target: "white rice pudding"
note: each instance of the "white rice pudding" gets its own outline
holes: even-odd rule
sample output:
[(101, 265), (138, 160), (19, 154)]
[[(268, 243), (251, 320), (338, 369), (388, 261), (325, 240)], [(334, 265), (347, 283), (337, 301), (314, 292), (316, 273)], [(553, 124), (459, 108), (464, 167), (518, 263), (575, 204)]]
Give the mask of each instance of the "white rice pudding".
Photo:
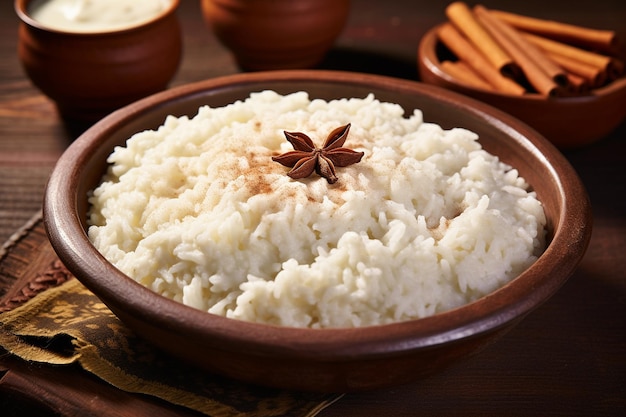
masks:
[[(303, 92), (282, 96), (272, 91), (263, 91), (223, 108), (201, 107), (196, 117), (169, 117), (158, 130), (137, 133), (109, 156), (111, 167), (90, 198), (89, 237), (101, 253), (122, 271), (159, 294), (207, 312), (236, 319), (285, 326), (322, 328), (368, 326), (426, 317), (471, 302), (499, 288), (532, 264), (545, 247), (545, 217), (541, 203), (518, 172), (481, 148), (476, 134), (460, 127), (448, 130), (424, 121), (418, 109), (408, 119), (398, 104), (380, 102), (373, 96), (332, 101), (312, 100)], [(290, 170), (270, 158), (293, 149), (284, 137), (284, 131), (305, 132), (319, 147), (334, 128), (352, 123), (345, 147), (366, 153), (358, 164), (337, 168), (338, 182), (331, 184), (316, 174), (296, 181), (285, 174)]]

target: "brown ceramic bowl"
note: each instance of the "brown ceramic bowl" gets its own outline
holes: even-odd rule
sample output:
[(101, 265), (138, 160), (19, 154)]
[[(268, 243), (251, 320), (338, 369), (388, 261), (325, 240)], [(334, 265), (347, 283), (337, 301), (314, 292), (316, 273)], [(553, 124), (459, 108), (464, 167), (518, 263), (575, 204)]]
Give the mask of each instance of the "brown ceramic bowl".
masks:
[(351, 0), (201, 0), (201, 6), (204, 19), (216, 36), (233, 54), (239, 66), (243, 69), (252, 71), (257, 70), (297, 69), (312, 68), (322, 60), (343, 29), (348, 17)]
[(15, 0), (15, 10), (21, 21), (18, 34), (18, 56), (26, 73), (34, 85), (55, 102), (60, 113), (64, 118), (88, 122), (94, 122), (112, 111), (139, 99), (165, 89), (177, 71), (182, 53), (182, 38), (176, 11), (180, 0), (173, 0), (171, 5), (151, 20), (129, 28), (88, 33), (63, 31), (47, 27), (31, 17), (32, 0)]
[[(142, 100), (117, 111), (96, 124), (75, 141), (61, 157), (49, 180), (44, 203), (45, 224), (52, 246), (69, 270), (135, 332), (167, 351), (210, 371), (258, 384), (295, 389), (325, 391), (348, 391), (369, 389), (403, 383), (419, 378), (478, 352), (521, 320), (555, 293), (575, 270), (585, 251), (591, 234), (591, 213), (587, 194), (573, 168), (556, 148), (526, 124), (488, 105), (440, 88), (415, 82), (379, 76), (345, 72), (303, 70), (261, 72), (233, 75), (174, 88)], [(449, 128), (461, 126), (479, 133), (482, 146), (518, 169), (531, 185), (544, 205), (547, 217), (549, 246), (534, 264), (510, 283), (486, 297), (460, 308), (422, 319), (387, 325), (346, 329), (297, 329), (233, 320), (194, 309), (156, 294), (118, 271), (91, 244), (86, 233), (87, 192), (98, 185), (107, 165), (106, 159), (115, 146), (122, 145), (135, 132), (160, 127), (167, 115), (195, 115), (200, 105), (223, 106), (263, 89), (272, 89), (283, 94), (304, 90), (313, 98), (363, 97), (372, 92), (381, 100), (399, 103), (410, 113), (415, 109), (423, 109), (425, 120)]]
[(419, 74), (422, 81), (461, 93), (489, 104), (518, 118), (537, 130), (559, 148), (566, 149), (584, 146), (600, 139), (610, 133), (626, 119), (626, 76), (602, 88), (594, 90), (592, 94), (578, 97), (548, 98), (535, 94), (520, 96), (491, 92), (467, 86), (442, 70), (441, 61), (445, 55), (445, 47), (437, 40), (437, 26), (427, 32), (420, 41), (417, 56)]

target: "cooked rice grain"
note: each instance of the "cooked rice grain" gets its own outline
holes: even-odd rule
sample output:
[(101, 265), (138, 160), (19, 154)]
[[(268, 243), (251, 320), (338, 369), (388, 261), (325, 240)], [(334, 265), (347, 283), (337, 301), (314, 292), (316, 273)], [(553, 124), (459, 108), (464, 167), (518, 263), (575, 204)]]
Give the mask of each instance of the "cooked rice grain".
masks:
[[(407, 117), (399, 105), (377, 101), (374, 96), (330, 101), (312, 100), (303, 92), (282, 96), (272, 91), (264, 91), (222, 108), (201, 107), (194, 118), (169, 116), (158, 130), (139, 132), (111, 154), (109, 170), (90, 198), (89, 237), (100, 252), (121, 270), (155, 292), (201, 310), (236, 319), (294, 327), (348, 327), (374, 325), (425, 317), (471, 302), (501, 287), (531, 265), (544, 248), (546, 219), (541, 204), (518, 172), (481, 148), (476, 134), (461, 128), (446, 130), (435, 124), (424, 122), (420, 110)], [(297, 181), (286, 176), (287, 169), (270, 158), (292, 149), (282, 131), (305, 131), (319, 147), (332, 129), (347, 123), (353, 123), (345, 146), (366, 153), (360, 163), (337, 169), (339, 181), (332, 185), (317, 175)]]

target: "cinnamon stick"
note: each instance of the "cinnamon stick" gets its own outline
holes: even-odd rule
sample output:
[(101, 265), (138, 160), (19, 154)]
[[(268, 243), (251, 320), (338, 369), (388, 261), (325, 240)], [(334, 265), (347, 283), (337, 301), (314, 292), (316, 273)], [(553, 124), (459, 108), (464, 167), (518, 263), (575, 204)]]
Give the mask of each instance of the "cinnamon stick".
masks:
[(527, 33), (523, 35), (533, 44), (546, 51), (573, 59), (601, 69), (608, 72), (611, 62), (611, 57), (592, 52), (570, 45), (543, 37)]
[[(473, 10), (479, 21), (486, 29), (500, 44), (519, 66), (522, 70), (528, 81), (538, 93), (548, 96), (553, 96), (558, 95), (561, 90), (559, 85), (565, 85), (568, 81), (562, 69), (558, 67), (551, 61), (540, 51), (526, 40), (513, 28), (506, 23), (493, 16), (489, 13), (488, 9), (480, 5), (476, 5)], [(558, 80), (559, 84), (555, 81)]]
[(441, 62), (442, 69), (455, 79), (472, 87), (492, 91), (495, 90), (488, 82), (481, 78), (479, 74), (474, 71), (470, 66), (463, 61), (454, 61), (446, 60)]
[(504, 76), (465, 38), (461, 34), (451, 23), (444, 23), (438, 30), (437, 34), (439, 39), (456, 57), (465, 62), (475, 71), (499, 92), (517, 95), (525, 94), (524, 88), (510, 79)]
[(448, 5), (445, 10), (446, 15), (459, 32), (469, 39), (474, 46), (485, 56), (488, 61), (504, 75), (515, 77), (519, 71), (513, 60), (481, 25), (475, 18), (467, 4), (458, 0)]
[[(566, 86), (567, 84), (566, 76), (562, 68), (555, 63), (539, 48), (524, 38), (519, 30), (516, 29), (504, 21), (502, 27), (509, 37), (514, 40), (515, 44), (526, 53), (529, 57), (559, 85)], [(503, 21), (494, 16), (493, 10), (489, 10), (490, 15), (495, 17), (499, 23)]]
[(589, 83), (590, 87), (597, 87), (603, 85), (607, 80), (607, 73), (601, 68), (587, 64), (569, 57), (550, 52), (546, 52), (550, 59), (551, 59), (567, 71), (583, 78)]
[(624, 74), (625, 68), (625, 63), (622, 61), (612, 56), (611, 61), (611, 70), (608, 75), (609, 77), (609, 81), (612, 81), (620, 77)]
[(560, 22), (521, 15), (515, 13), (498, 10), (491, 11), (495, 16), (516, 28), (525, 31), (538, 35), (558, 40), (562, 42), (574, 44), (584, 47), (595, 49), (609, 53), (617, 51), (619, 41), (615, 31), (594, 29)]
[(575, 94), (583, 94), (589, 92), (590, 86), (586, 79), (580, 76), (569, 72), (565, 72), (566, 76), (568, 79), (568, 83), (569, 91)]

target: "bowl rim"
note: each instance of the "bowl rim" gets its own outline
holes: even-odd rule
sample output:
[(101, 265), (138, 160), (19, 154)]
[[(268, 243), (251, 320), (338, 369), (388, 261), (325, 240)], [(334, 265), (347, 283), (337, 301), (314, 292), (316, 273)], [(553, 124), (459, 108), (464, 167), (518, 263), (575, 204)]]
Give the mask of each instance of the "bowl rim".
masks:
[(626, 87), (626, 74), (608, 84), (598, 88), (593, 89), (590, 94), (567, 97), (546, 97), (539, 94), (531, 93), (520, 95), (496, 91), (490, 91), (478, 88), (472, 86), (461, 82), (442, 69), (440, 61), (435, 51), (438, 43), (437, 31), (447, 23), (441, 23), (426, 31), (420, 40), (418, 46), (418, 60), (420, 65), (434, 75), (457, 88), (467, 91), (479, 92), (483, 96), (503, 97), (513, 100), (548, 101), (556, 103), (567, 104), (586, 103), (595, 100), (599, 97), (617, 94), (621, 94)]
[(170, 4), (164, 9), (157, 14), (147, 19), (142, 20), (137, 23), (111, 30), (85, 31), (86, 32), (65, 30), (48, 26), (33, 18), (29, 13), (29, 7), (35, 0), (14, 0), (14, 11), (22, 23), (30, 27), (43, 31), (60, 35), (89, 38), (91, 37), (110, 36), (122, 35), (142, 29), (147, 26), (152, 25), (162, 20), (166, 17), (176, 12), (179, 6), (181, 0), (169, 0)]
[[(61, 156), (50, 177), (45, 192), (43, 210), (45, 228), (52, 246), (63, 263), (80, 281), (114, 311), (118, 293), (135, 301), (125, 306), (125, 314), (145, 315), (144, 305), (154, 309), (158, 302), (159, 313), (149, 315), (155, 326), (172, 328), (190, 337), (206, 338), (205, 330), (211, 328), (210, 343), (214, 346), (230, 346), (260, 356), (282, 354), (293, 357), (332, 361), (390, 356), (449, 343), (497, 330), (524, 316), (547, 300), (567, 281), (585, 252), (591, 233), (591, 212), (587, 194), (577, 174), (562, 154), (545, 138), (521, 121), (489, 105), (448, 90), (419, 82), (378, 75), (326, 70), (283, 70), (229, 75), (176, 87), (143, 99), (114, 112), (97, 123), (72, 143)], [(533, 265), (510, 283), (472, 303), (425, 318), (390, 324), (357, 328), (319, 329), (285, 327), (234, 320), (195, 309), (159, 295), (118, 271), (91, 244), (79, 218), (77, 189), (82, 165), (98, 146), (97, 137), (114, 131), (136, 117), (166, 102), (179, 101), (207, 91), (224, 89), (234, 85), (254, 86), (266, 81), (307, 82), (331, 83), (366, 86), (424, 95), (471, 113), (477, 117), (514, 129), (517, 141), (532, 154), (550, 164), (560, 196), (560, 224), (554, 224), (554, 236), (546, 250)], [(574, 211), (568, 205), (575, 200), (581, 205)], [(567, 251), (555, 251), (556, 244), (568, 247)], [(559, 227), (567, 221), (580, 227)], [(507, 303), (507, 299), (516, 299), (514, 304)], [(559, 175), (555, 167), (559, 167), (563, 175)]]

